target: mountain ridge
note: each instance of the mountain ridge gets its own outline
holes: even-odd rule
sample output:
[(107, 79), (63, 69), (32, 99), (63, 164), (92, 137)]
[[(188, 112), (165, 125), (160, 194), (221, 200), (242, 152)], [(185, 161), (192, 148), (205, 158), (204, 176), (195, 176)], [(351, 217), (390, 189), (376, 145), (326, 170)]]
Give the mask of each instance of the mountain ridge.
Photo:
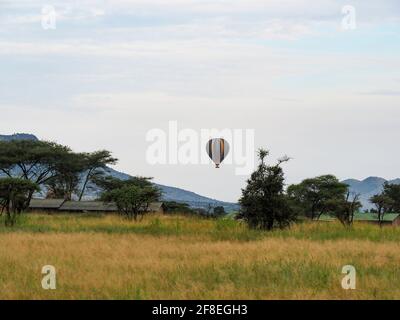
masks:
[(0, 135), (0, 141), (4, 141), (21, 140), (39, 140), (35, 135), (26, 133), (13, 133), (15, 134), (7, 135)]
[[(223, 206), (227, 212), (239, 210), (238, 204), (229, 202), (222, 201), (200, 195), (194, 192), (187, 190), (181, 188), (154, 183), (154, 185), (160, 188), (163, 194), (162, 199), (165, 201), (170, 201), (183, 202), (189, 205), (194, 208), (202, 208), (207, 209), (209, 205), (214, 206)], [(112, 168), (108, 167), (107, 170), (110, 175), (114, 177), (122, 180), (126, 180), (132, 177), (131, 175), (121, 172)]]
[(348, 179), (341, 181), (348, 185), (351, 193), (360, 194), (360, 200), (363, 206), (363, 208), (368, 210), (374, 208), (374, 205), (368, 200), (373, 196), (382, 193), (384, 183), (395, 184), (400, 184), (400, 178), (388, 180), (381, 177), (371, 176), (362, 180), (354, 179)]

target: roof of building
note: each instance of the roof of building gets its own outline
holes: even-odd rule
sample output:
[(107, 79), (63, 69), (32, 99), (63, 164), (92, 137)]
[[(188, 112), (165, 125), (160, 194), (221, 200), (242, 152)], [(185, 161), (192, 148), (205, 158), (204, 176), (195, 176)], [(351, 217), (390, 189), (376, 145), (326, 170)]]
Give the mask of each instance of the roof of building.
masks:
[(34, 209), (56, 209), (60, 208), (65, 201), (64, 199), (33, 199), (30, 201), (29, 208)]
[[(354, 217), (354, 221), (378, 221), (378, 215), (373, 213), (356, 213)], [(400, 214), (394, 213), (385, 213), (383, 217), (383, 221), (388, 222), (392, 222), (397, 218), (398, 218)]]
[[(354, 217), (354, 221), (361, 221), (378, 222), (378, 215), (375, 213), (355, 213)], [(386, 213), (383, 218), (383, 222), (392, 222), (397, 219), (400, 215), (400, 214), (396, 213)], [(322, 221), (331, 221), (335, 220), (335, 218), (331, 216), (327, 215), (322, 215), (319, 220)]]
[[(86, 211), (109, 212), (114, 212), (118, 211), (117, 205), (113, 202), (91, 201), (66, 201), (63, 199), (32, 199), (30, 203), (29, 208), (34, 209), (53, 209), (63, 211)], [(163, 202), (154, 202), (149, 205), (149, 212), (155, 212), (160, 211), (163, 205)]]
[(104, 211), (102, 212), (111, 211), (117, 211), (118, 209), (115, 203), (107, 203), (100, 201), (66, 201), (60, 208), (60, 210), (67, 211)]

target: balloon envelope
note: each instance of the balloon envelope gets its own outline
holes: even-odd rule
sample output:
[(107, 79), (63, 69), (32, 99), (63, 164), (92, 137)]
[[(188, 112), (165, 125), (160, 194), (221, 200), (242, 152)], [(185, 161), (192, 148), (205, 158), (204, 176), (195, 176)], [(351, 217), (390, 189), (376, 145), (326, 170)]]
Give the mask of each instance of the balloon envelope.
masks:
[(229, 146), (228, 142), (221, 138), (216, 138), (208, 141), (206, 146), (206, 150), (209, 156), (216, 166), (216, 168), (219, 168), (219, 166), (226, 157), (229, 152)]

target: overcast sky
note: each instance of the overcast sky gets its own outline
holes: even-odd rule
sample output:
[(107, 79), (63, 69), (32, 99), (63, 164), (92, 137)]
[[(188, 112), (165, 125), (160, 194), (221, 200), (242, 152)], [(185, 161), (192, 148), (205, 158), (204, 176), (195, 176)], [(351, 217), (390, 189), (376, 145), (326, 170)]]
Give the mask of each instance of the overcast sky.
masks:
[[(120, 160), (115, 169), (134, 175), (154, 176), (156, 182), (183, 188), (221, 200), (236, 201), (247, 177), (235, 175), (234, 165), (226, 165), (217, 170), (211, 165), (150, 165), (146, 160), (146, 133), (153, 128), (168, 129), (168, 121), (178, 121), (178, 128), (255, 129), (255, 147), (265, 147), (271, 150), (271, 162), (285, 153), (293, 158), (285, 167), (287, 183), (298, 182), (307, 177), (330, 173), (342, 178), (364, 178), (372, 175), (387, 178), (400, 178), (400, 2), (396, 0), (365, 0), (345, 1), (323, 0), (128, 0), (71, 1), (0, 0), (0, 134), (26, 132), (70, 146), (77, 151), (111, 150)], [(53, 5), (57, 14), (56, 30), (43, 30), (41, 21), (44, 5)], [(356, 10), (356, 30), (342, 30), (343, 5), (352, 5)]]

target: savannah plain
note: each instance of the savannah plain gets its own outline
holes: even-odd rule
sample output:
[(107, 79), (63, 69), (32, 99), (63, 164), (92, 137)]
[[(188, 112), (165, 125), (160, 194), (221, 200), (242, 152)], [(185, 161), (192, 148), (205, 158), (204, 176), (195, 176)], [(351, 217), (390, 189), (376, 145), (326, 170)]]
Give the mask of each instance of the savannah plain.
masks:
[[(356, 223), (350, 229), (334, 222), (306, 222), (293, 225), (290, 229), (269, 232), (250, 230), (246, 225), (231, 219), (214, 220), (182, 215), (149, 215), (139, 222), (129, 221), (117, 215), (51, 215), (38, 213), (21, 216), (16, 226), (7, 229), (0, 222), (0, 299), (400, 299), (400, 228), (388, 226), (381, 229), (375, 225)], [(353, 265), (357, 271), (357, 290), (344, 290), (340, 284), (344, 276), (341, 272), (344, 265)], [(44, 290), (41, 285), (42, 277), (41, 270), (44, 265), (53, 265), (56, 269), (57, 288), (53, 290)]]

